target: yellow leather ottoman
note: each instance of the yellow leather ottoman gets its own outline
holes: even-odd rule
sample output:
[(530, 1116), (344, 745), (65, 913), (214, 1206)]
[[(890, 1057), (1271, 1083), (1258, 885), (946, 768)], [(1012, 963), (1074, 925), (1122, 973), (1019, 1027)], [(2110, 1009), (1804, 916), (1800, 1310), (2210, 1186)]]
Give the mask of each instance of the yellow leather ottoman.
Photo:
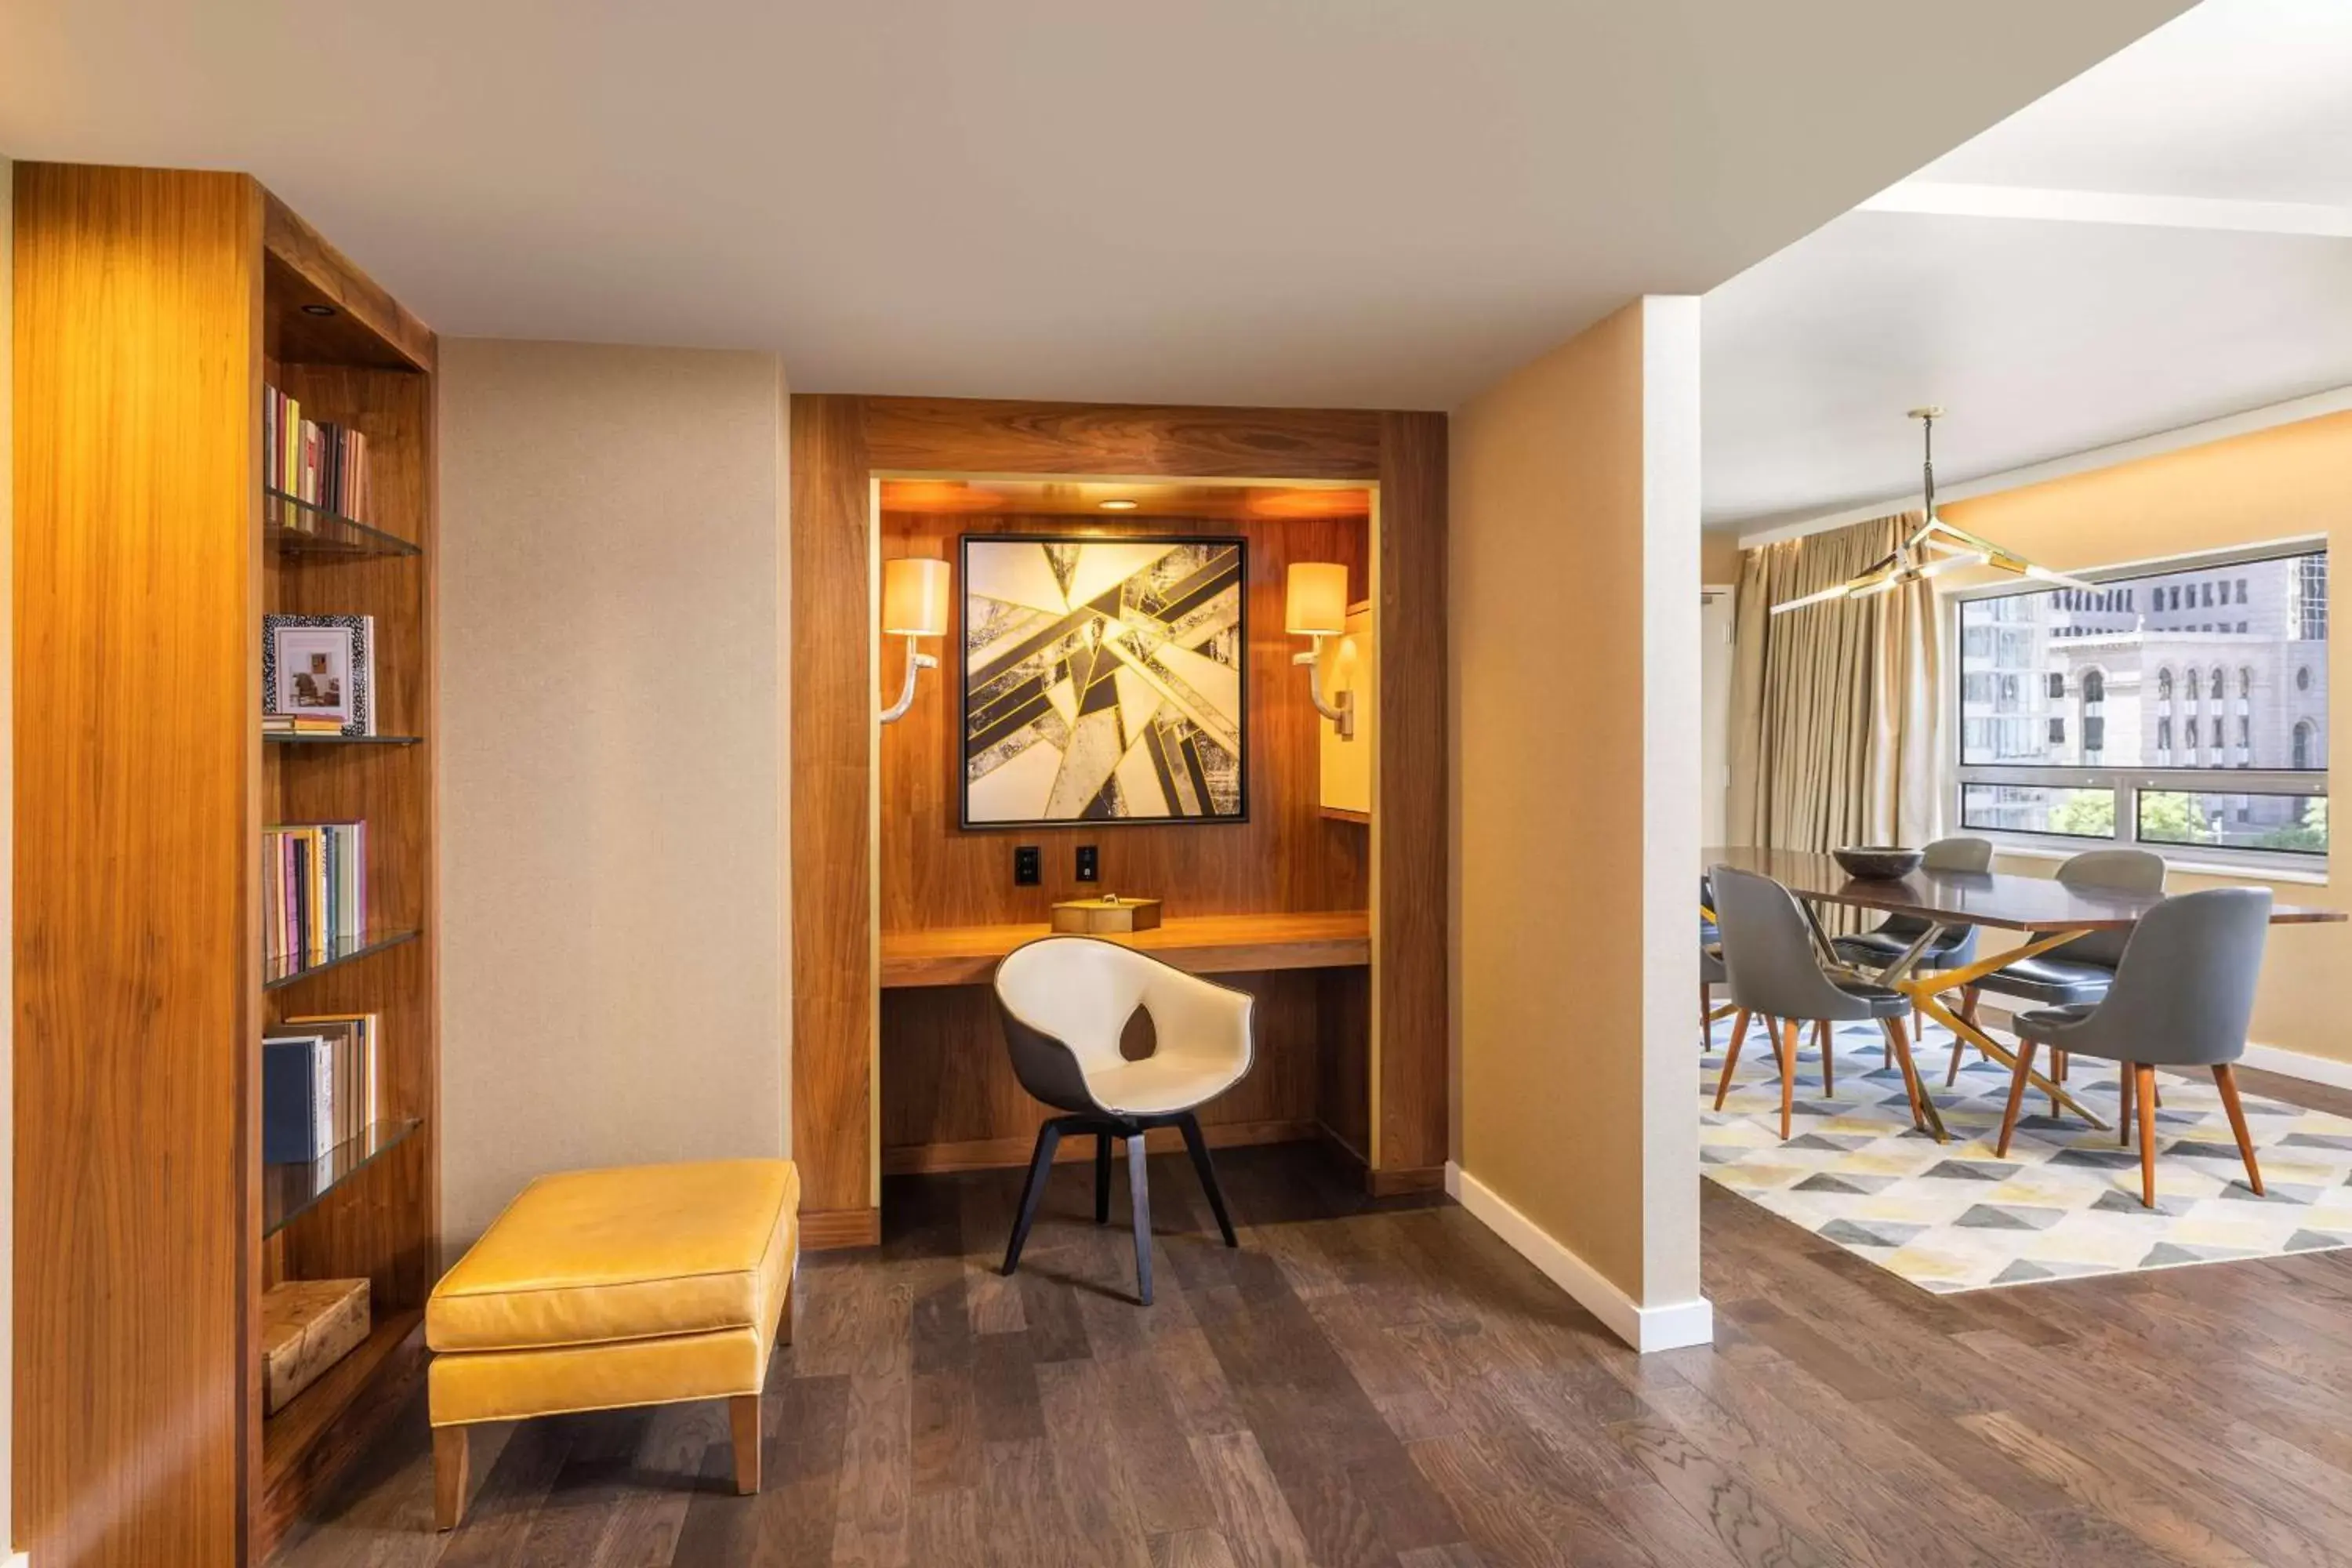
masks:
[(525, 1188), (433, 1290), (425, 1314), (438, 1526), (457, 1525), (467, 1493), (467, 1428), (474, 1423), (709, 1398), (729, 1399), (737, 1485), (746, 1494), (759, 1489), (761, 1431), (758, 1402), (773, 1342), (791, 1342), (791, 1298), (797, 1244), (798, 1179), (789, 1160), (738, 1160), (585, 1171), (540, 1177)]

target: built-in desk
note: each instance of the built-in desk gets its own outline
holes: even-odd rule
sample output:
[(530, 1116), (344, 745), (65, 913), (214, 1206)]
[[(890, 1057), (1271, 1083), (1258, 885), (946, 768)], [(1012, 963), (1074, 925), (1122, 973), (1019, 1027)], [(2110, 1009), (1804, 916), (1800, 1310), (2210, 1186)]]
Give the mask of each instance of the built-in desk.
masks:
[[(1361, 966), (1370, 963), (1370, 919), (1367, 911), (1342, 911), (1171, 918), (1158, 929), (1113, 939), (1198, 974)], [(881, 942), (881, 985), (886, 988), (987, 984), (999, 960), (1021, 944), (1052, 933), (1044, 924), (1013, 924), (884, 933)]]

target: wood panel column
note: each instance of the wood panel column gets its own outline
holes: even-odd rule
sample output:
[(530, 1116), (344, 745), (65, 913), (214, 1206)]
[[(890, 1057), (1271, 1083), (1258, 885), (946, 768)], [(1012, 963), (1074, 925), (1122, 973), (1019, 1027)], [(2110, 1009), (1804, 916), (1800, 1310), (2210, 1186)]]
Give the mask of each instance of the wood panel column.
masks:
[(1447, 421), (1441, 414), (1398, 412), (1381, 416), (1378, 647), (1381, 730), (1375, 803), (1374, 1023), (1379, 1047), (1379, 1146), (1370, 1184), (1376, 1194), (1440, 1188), (1449, 1140), (1448, 1105), (1446, 604)]
[(796, 395), (790, 399), (791, 880), (793, 1154), (802, 1181), (803, 1244), (811, 1247), (870, 1245), (880, 1239), (874, 1179), (872, 1062), (877, 1008), (874, 859), (876, 742), (870, 476), (863, 398)]

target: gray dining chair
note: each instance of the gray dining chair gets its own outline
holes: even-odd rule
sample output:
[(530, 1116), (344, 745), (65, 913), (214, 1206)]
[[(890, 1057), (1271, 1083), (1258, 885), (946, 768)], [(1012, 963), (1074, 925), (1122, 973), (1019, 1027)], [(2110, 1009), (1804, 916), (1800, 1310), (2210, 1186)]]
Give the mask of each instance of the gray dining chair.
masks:
[[(2132, 931), (2126, 929), (2088, 932), (2047, 953), (2014, 962), (1982, 977), (1966, 992), (1964, 1005), (1971, 1024), (1978, 994), (1987, 992), (2017, 997), (2049, 1008), (2094, 1004), (2105, 994)], [(2164, 891), (2167, 866), (2161, 857), (2147, 850), (2126, 848), (2087, 851), (2071, 857), (2059, 867), (2055, 879), (2075, 889), (2158, 895)], [(1965, 1043), (1956, 1037), (1947, 1083), (1955, 1080)], [(2064, 1052), (2053, 1057), (2049, 1076), (2053, 1082), (2064, 1080)]]
[(1712, 916), (1713, 896), (1711, 885), (1703, 875), (1700, 889), (1700, 965), (1699, 1016), (1703, 1047), (1711, 1043), (1712, 1025), (1715, 1019), (1712, 992), (1714, 986), (1726, 983), (1726, 975), (1719, 950), (1720, 933)]
[[(1180, 1131), (1226, 1247), (1238, 1243), (1197, 1118), (1196, 1110), (1238, 1084), (1252, 1068), (1255, 1052), (1255, 996), (1210, 981), (1114, 942), (1091, 936), (1056, 935), (1031, 941), (1000, 960), (992, 984), (1016, 1078), (1032, 1096), (1062, 1113), (1041, 1125), (1002, 1270), (1014, 1274), (1061, 1138), (1067, 1133), (1096, 1137), (1095, 1222), (1108, 1223), (1113, 1140), (1126, 1144), (1139, 1301), (1148, 1307), (1153, 1300), (1151, 1238), (1145, 1133), (1167, 1126)], [(1151, 1023), (1156, 1048), (1149, 1056), (1129, 1060), (1121, 1050), (1122, 1031), (1139, 1010)]]
[[(1809, 923), (1790, 890), (1769, 878), (1718, 865), (1710, 870), (1730, 998), (1740, 1010), (1766, 1021), (1780, 1071), (1782, 1138), (1790, 1136), (1800, 1022), (1811, 1021), (1826, 1028), (1843, 1021), (1875, 1020), (1886, 1034), (1891, 1050), (1901, 1065), (1916, 1125), (1922, 1124), (1924, 1090), (1910, 1053), (1904, 1022), (1911, 1005), (1903, 992), (1874, 983), (1832, 975), (1823, 968)], [(1736, 1070), (1744, 1029), (1736, 1026), (1714, 1102), (1721, 1110)], [(1831, 1059), (1823, 1053), (1824, 1097), (1833, 1090)]]
[(2127, 1145), (2135, 1105), (2138, 1121), (2144, 1205), (2156, 1207), (2156, 1068), (2209, 1068), (2214, 1077), (2254, 1194), (2265, 1193), (2234, 1079), (2233, 1063), (2243, 1054), (2272, 908), (2272, 893), (2262, 889), (2221, 889), (2177, 896), (2149, 910), (2132, 929), (2103, 1000), (2025, 1011), (2013, 1021), (2021, 1045), (1997, 1150), (2006, 1158), (2037, 1047), (2116, 1062), (2120, 1068), (2119, 1133)]
[[(1897, 961), (1933, 923), (1913, 916), (1891, 915), (1873, 929), (1836, 939), (1833, 945), (1841, 958), (1865, 968), (1883, 969)], [(1923, 850), (1924, 869), (1966, 873), (1985, 873), (1990, 869), (1994, 847), (1990, 840), (1973, 837), (1952, 837), (1932, 841)], [(1929, 969), (1957, 969), (1976, 961), (1978, 929), (1971, 926), (1948, 926), (1922, 953), (1917, 963)], [(1912, 1013), (1913, 1038), (1923, 1038), (1921, 1014), (1915, 1006)], [(1962, 996), (1961, 1015), (1973, 1024), (1973, 997)]]

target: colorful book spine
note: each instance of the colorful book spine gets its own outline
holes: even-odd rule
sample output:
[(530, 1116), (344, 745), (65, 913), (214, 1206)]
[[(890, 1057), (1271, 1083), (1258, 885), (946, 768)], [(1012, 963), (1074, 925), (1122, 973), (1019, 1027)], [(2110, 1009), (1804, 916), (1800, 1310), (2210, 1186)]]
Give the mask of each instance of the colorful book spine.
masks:
[[(353, 519), (364, 520), (372, 508), (368, 446), (363, 433), (344, 426), (303, 419), (299, 402), (273, 386), (266, 386), (262, 411), (263, 471), (268, 487), (302, 502)], [(289, 518), (286, 525), (303, 529), (315, 528), (315, 522)]]
[(263, 913), (266, 955), (276, 963), (314, 963), (356, 944), (366, 930), (367, 910), (364, 823), (283, 824), (265, 828), (263, 845)]

